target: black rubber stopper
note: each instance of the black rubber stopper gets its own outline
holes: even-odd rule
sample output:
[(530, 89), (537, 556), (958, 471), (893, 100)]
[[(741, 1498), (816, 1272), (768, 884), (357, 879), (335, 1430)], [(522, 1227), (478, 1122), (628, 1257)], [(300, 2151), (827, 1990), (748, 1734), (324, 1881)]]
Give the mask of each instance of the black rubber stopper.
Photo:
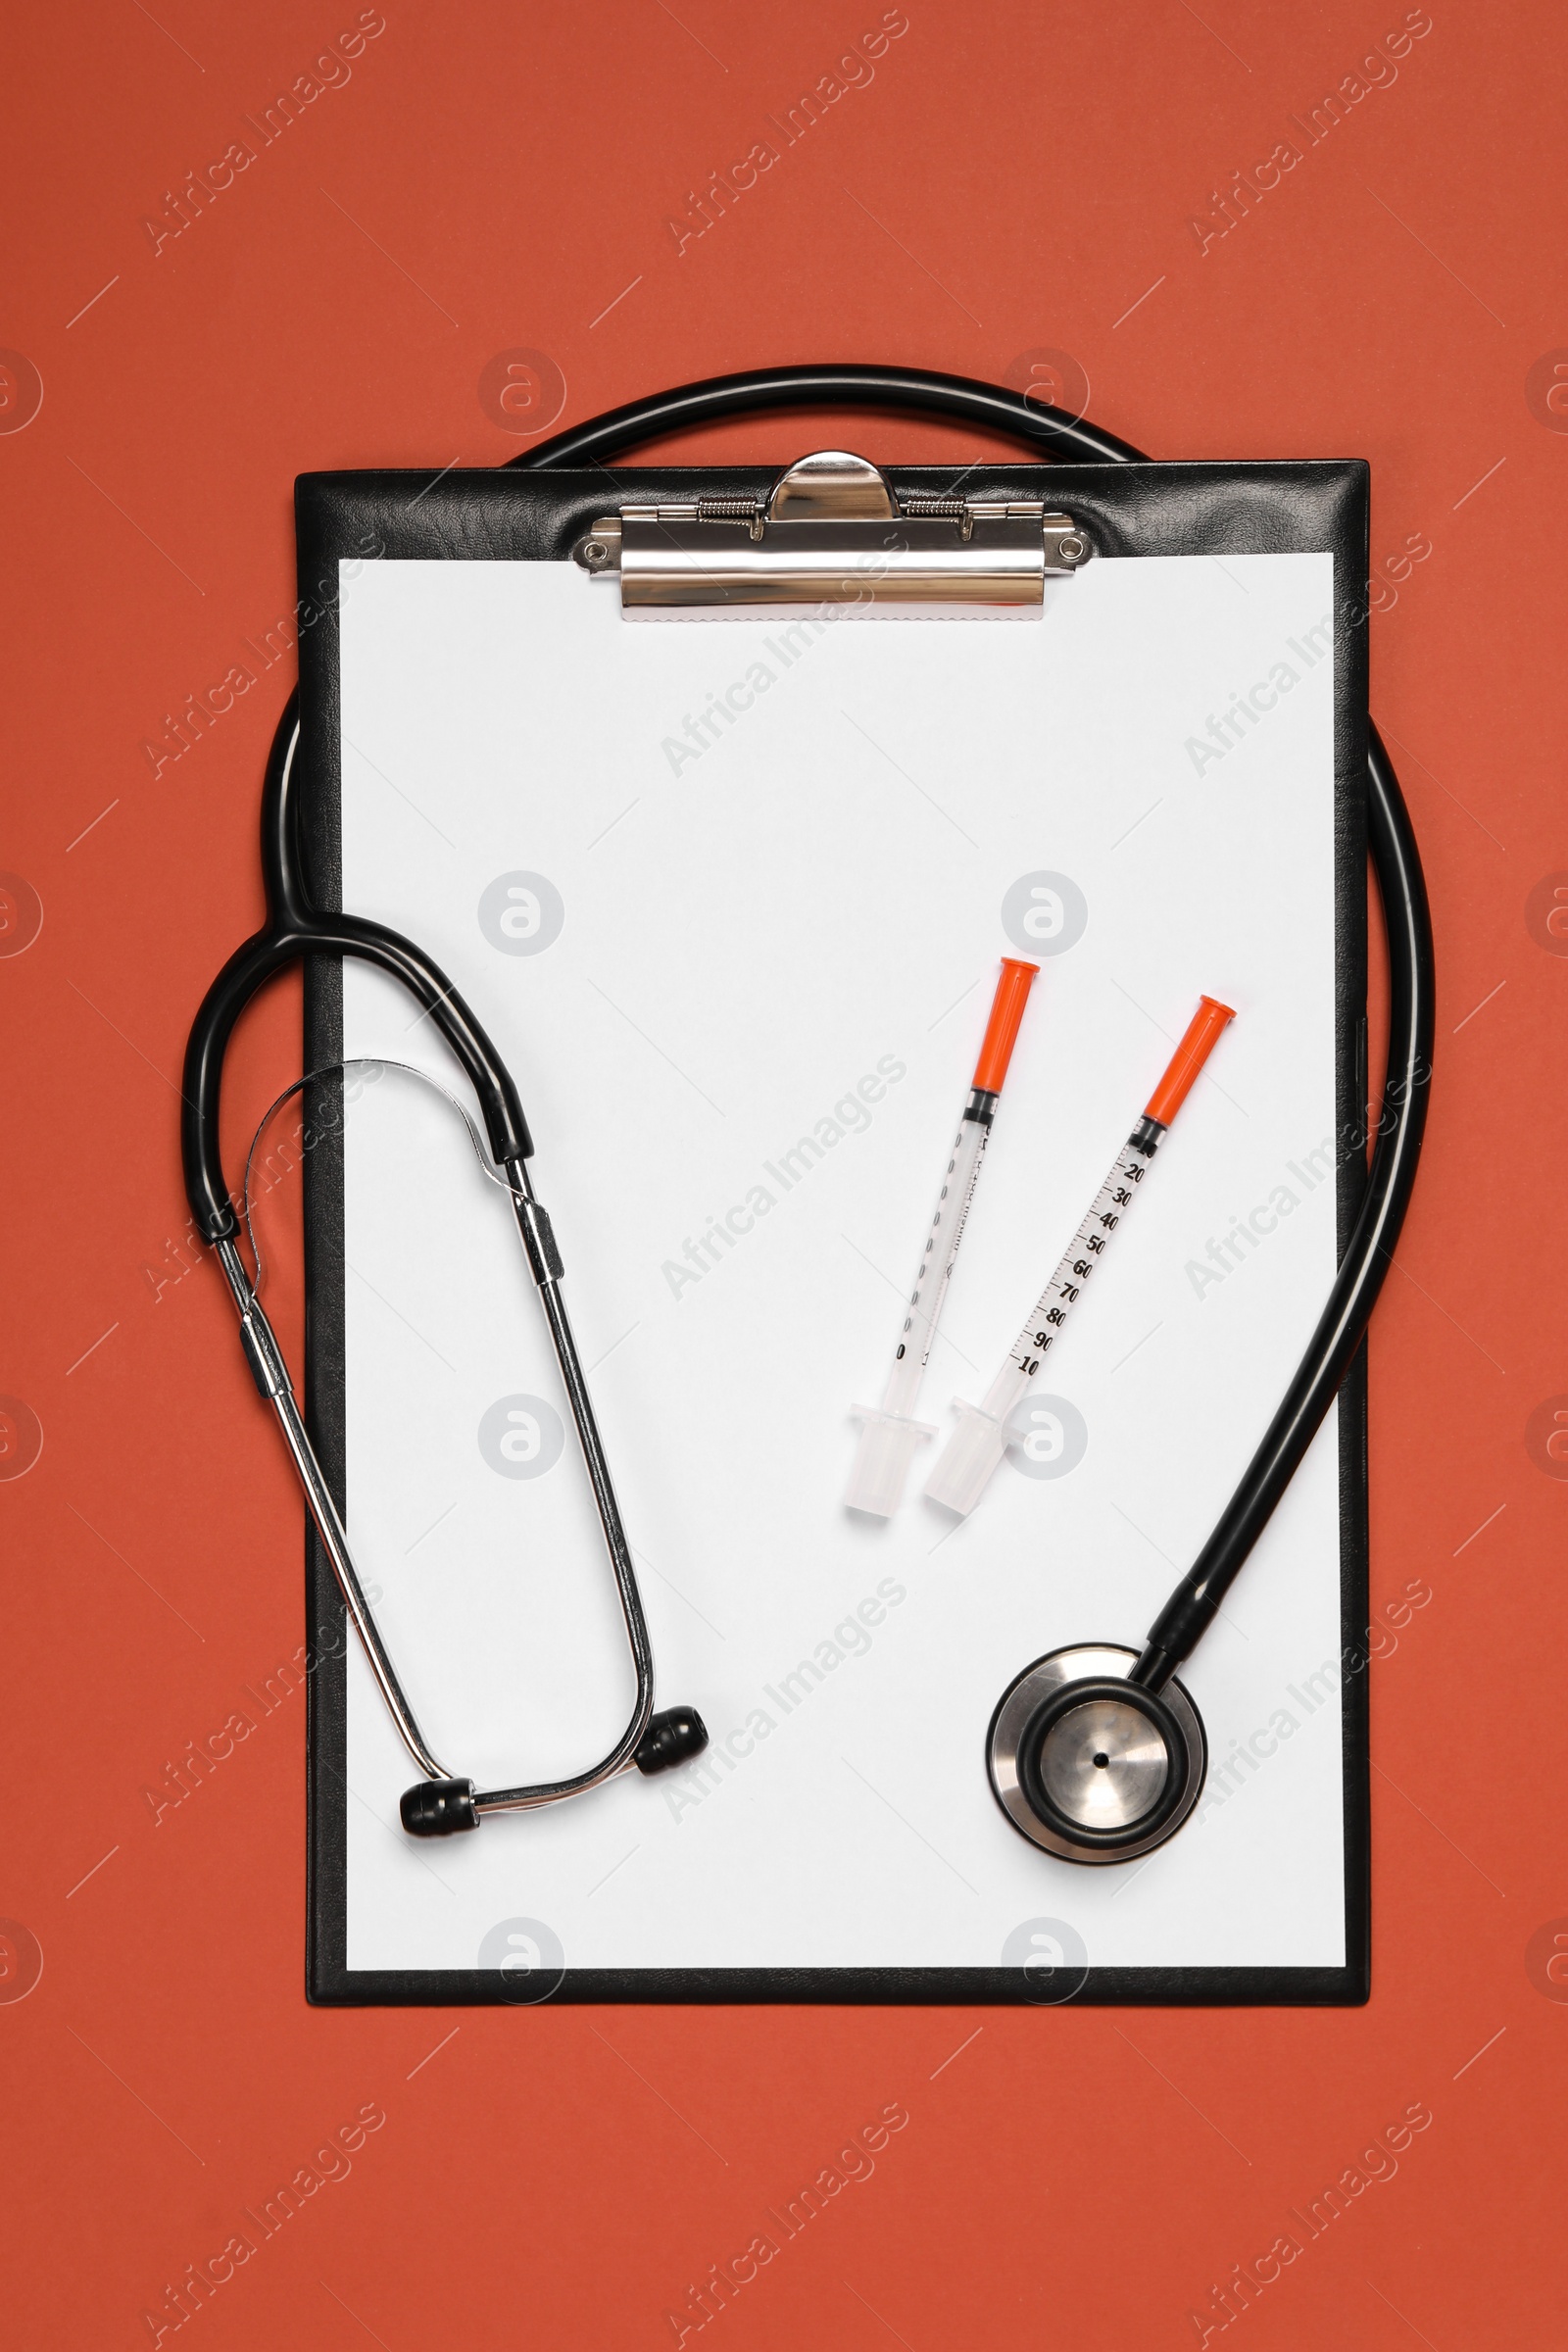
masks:
[[(1019, 1787), (1036, 1817), (1060, 1837), (1086, 1848), (1107, 1850), (1140, 1842), (1162, 1827), (1179, 1805), (1187, 1780), (1188, 1745), (1175, 1715), (1159, 1694), (1118, 1677), (1083, 1678), (1063, 1685), (1034, 1711), (1020, 1735), (1017, 1753)], [(1055, 1725), (1077, 1707), (1097, 1700), (1131, 1706), (1147, 1719), (1163, 1743), (1166, 1757), (1166, 1777), (1154, 1803), (1135, 1820), (1117, 1827), (1097, 1829), (1078, 1822), (1060, 1808), (1048, 1792), (1040, 1766), (1044, 1740)]]
[(709, 1736), (701, 1717), (690, 1707), (678, 1706), (653, 1716), (633, 1757), (639, 1771), (646, 1776), (652, 1776), (680, 1765), (701, 1753), (709, 1743)]
[(471, 1780), (452, 1780), (423, 1782), (405, 1792), (399, 1804), (404, 1831), (416, 1838), (441, 1837), (477, 1828), (480, 1820), (473, 1803), (474, 1785)]

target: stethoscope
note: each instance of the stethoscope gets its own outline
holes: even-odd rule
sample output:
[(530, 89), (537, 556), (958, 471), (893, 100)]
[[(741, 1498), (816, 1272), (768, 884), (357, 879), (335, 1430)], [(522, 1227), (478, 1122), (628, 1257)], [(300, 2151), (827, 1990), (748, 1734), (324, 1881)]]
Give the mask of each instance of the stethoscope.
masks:
[[(560, 1287), (564, 1269), (548, 1214), (532, 1193), (526, 1166), (533, 1148), (514, 1080), (486, 1033), (443, 972), (405, 937), (371, 921), (314, 909), (302, 870), (294, 780), (299, 735), (297, 692), (281, 716), (269, 760), (261, 819), (267, 921), (226, 963), (203, 1001), (186, 1053), (181, 1127), (185, 1183), (196, 1227), (216, 1250), (238, 1311), (242, 1346), (260, 1393), (272, 1406), (346, 1605), (399, 1733), (425, 1779), (402, 1797), (403, 1826), (417, 1837), (473, 1828), (486, 1813), (533, 1809), (580, 1794), (632, 1768), (655, 1774), (702, 1752), (708, 1734), (692, 1708), (654, 1712), (653, 1657), (632, 1559)], [(540, 1295), (608, 1548), (636, 1677), (636, 1704), (621, 1737), (601, 1763), (559, 1782), (483, 1792), (437, 1762), (422, 1736), (377, 1629), (332, 1492), (297, 1405), (285, 1362), (238, 1246), (249, 1196), (238, 1213), (223, 1180), (218, 1126), (224, 1054), (238, 1016), (266, 982), (309, 954), (357, 956), (380, 967), (406, 987), (452, 1049), (479, 1102), (488, 1152), (512, 1203), (530, 1274)], [(1388, 930), (1390, 1006), (1384, 1110), (1354, 1224), (1324, 1310), (1268, 1429), (1197, 1560), (1158, 1614), (1141, 1649), (1110, 1643), (1066, 1645), (1032, 1661), (1004, 1691), (987, 1734), (987, 1768), (993, 1791), (1011, 1824), (1047, 1854), (1087, 1865), (1130, 1861), (1164, 1843), (1193, 1813), (1207, 1768), (1202, 1718), (1175, 1671), (1192, 1655), (1301, 1461), (1359, 1347), (1398, 1238), (1416, 1172), (1426, 1116), (1434, 1021), (1433, 945), (1421, 864), (1397, 778), (1374, 729), (1368, 751), (1367, 836)], [(915, 369), (833, 366), (763, 370), (715, 378), (637, 401), (559, 435), (510, 463), (522, 469), (605, 465), (638, 443), (735, 415), (793, 407), (892, 409), (941, 414), (1092, 465), (1150, 463), (1141, 451), (1086, 422), (995, 385)]]

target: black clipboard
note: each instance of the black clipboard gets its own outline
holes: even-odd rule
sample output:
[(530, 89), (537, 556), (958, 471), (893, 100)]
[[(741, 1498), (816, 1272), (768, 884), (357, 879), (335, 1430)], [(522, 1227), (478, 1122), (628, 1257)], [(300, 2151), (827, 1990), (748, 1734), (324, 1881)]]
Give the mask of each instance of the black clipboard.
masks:
[[(1337, 1116), (1342, 1134), (1363, 1120), (1366, 1089), (1366, 821), (1368, 471), (1364, 463), (1351, 461), (1269, 464), (1147, 464), (1136, 467), (989, 464), (963, 468), (962, 497), (1044, 502), (1084, 521), (1101, 553), (1123, 556), (1329, 553), (1334, 562), (1335, 989)], [(378, 471), (306, 475), (297, 484), (306, 848), (317, 904), (340, 906), (338, 563), (362, 560), (570, 561), (609, 505), (766, 500), (777, 467), (452, 472), (439, 476)], [(1361, 1350), (1339, 1396), (1345, 1965), (1319, 1968), (1089, 1968), (1071, 1995), (1077, 2003), (1348, 2005), (1369, 1997), (1370, 1807), (1365, 1633), (1368, 1622), (1366, 1350)], [(495, 1970), (351, 1971), (347, 1964), (346, 1613), (315, 1532), (307, 1534), (307, 1621), (316, 1666), (309, 1678), (308, 1997), (320, 2004), (508, 2003), (514, 1997)], [(1018, 1970), (1005, 1968), (567, 1970), (550, 1996), (559, 2000), (1022, 2004)], [(306, 1166), (307, 1380), (312, 1436), (342, 1506), (346, 1469), (344, 1368), (344, 1200), (341, 1128), (325, 1118)], [(323, 1068), (342, 1055), (341, 968), (319, 956), (306, 965), (305, 1067)], [(942, 467), (890, 467), (887, 476), (903, 500), (947, 501), (955, 476)], [(1359, 1196), (1362, 1164), (1350, 1154), (1337, 1168), (1337, 1223), (1342, 1253)]]

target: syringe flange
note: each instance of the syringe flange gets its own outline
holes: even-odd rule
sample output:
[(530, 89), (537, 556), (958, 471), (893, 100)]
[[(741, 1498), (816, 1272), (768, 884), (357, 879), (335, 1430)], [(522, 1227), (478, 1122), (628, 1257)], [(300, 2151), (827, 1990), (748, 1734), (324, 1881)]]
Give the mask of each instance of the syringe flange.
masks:
[(1019, 1435), (1007, 1423), (981, 1407), (956, 1397), (953, 1404), (958, 1421), (924, 1490), (925, 1497), (964, 1518), (973, 1511), (1010, 1444), (1019, 1442)]
[(869, 1405), (856, 1404), (850, 1410), (863, 1424), (845, 1503), (849, 1508), (885, 1518), (895, 1515), (902, 1502), (909, 1465), (917, 1447), (936, 1433), (936, 1426)]

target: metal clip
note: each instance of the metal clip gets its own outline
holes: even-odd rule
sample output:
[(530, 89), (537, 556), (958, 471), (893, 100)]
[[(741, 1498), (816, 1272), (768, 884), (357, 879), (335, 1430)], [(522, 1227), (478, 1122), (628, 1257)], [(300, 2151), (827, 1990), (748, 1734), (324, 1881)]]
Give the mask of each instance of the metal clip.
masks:
[(914, 494), (901, 506), (882, 471), (862, 458), (837, 450), (805, 456), (780, 476), (765, 506), (748, 497), (711, 497), (656, 505), (630, 505), (597, 519), (573, 555), (593, 576), (619, 576), (623, 613), (634, 618), (765, 617), (781, 607), (808, 605), (906, 609), (933, 618), (948, 613), (1026, 614), (1043, 607), (1046, 577), (1070, 575), (1091, 554), (1088, 538), (1068, 514), (1047, 512), (1043, 501), (963, 500)]

